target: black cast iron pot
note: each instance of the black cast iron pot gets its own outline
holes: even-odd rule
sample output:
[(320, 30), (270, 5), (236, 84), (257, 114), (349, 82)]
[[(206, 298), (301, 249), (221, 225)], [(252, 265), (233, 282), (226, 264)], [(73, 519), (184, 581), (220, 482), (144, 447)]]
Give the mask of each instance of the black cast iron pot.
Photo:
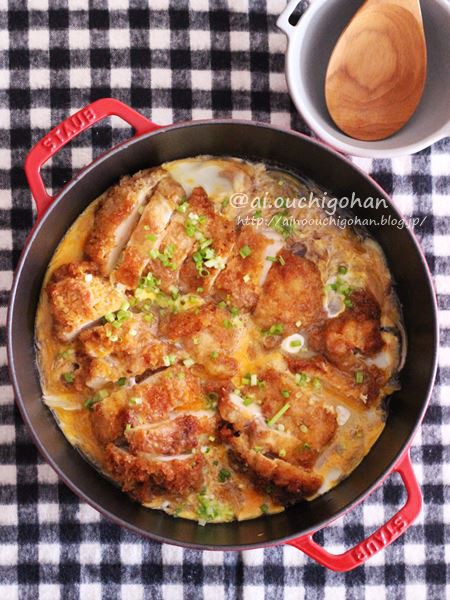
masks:
[[(387, 423), (381, 436), (361, 465), (341, 484), (316, 500), (299, 504), (278, 515), (264, 516), (251, 521), (201, 526), (186, 520), (173, 518), (159, 511), (148, 510), (133, 502), (94, 470), (66, 440), (50, 412), (41, 401), (41, 387), (35, 363), (34, 322), (39, 293), (47, 266), (57, 246), (69, 227), (90, 202), (121, 176), (166, 161), (202, 154), (237, 156), (271, 163), (312, 180), (338, 197), (348, 196), (386, 198), (388, 208), (355, 209), (353, 213), (362, 218), (402, 218), (377, 184), (343, 157), (320, 143), (297, 133), (261, 124), (228, 120), (193, 122), (160, 128), (117, 100), (104, 99), (95, 102), (60, 124), (31, 150), (26, 163), (26, 174), (38, 208), (38, 221), (26, 244), (17, 269), (11, 294), (7, 326), (9, 366), (18, 406), (39, 450), (67, 485), (84, 500), (116, 523), (156, 540), (199, 549), (240, 550), (287, 542), (299, 548), (327, 567), (342, 571), (352, 569), (401, 535), (417, 516), (421, 507), (421, 493), (413, 472), (409, 456), (409, 447), (426, 409), (435, 375), (438, 338), (436, 304), (430, 275), (418, 245), (408, 228), (400, 230), (391, 226), (367, 227), (385, 252), (402, 305), (409, 347), (405, 365), (401, 373), (401, 390), (392, 395)], [(393, 471), (399, 472), (407, 489), (407, 502), (392, 519), (366, 540), (341, 555), (331, 555), (313, 541), (312, 534), (353, 507), (378, 486)], [(118, 115), (135, 128), (136, 136), (113, 149), (84, 169), (55, 197), (48, 196), (40, 176), (40, 167), (69, 140), (108, 115)]]

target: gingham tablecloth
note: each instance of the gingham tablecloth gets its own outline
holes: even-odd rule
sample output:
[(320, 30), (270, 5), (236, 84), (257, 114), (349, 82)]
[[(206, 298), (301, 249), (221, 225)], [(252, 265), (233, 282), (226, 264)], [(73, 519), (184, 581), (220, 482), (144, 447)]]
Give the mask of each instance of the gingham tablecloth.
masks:
[[(39, 457), (15, 407), (5, 361), (5, 348), (1, 347), (0, 436), (0, 599), (116, 599), (249, 599), (382, 599), (439, 600), (449, 598), (450, 518), (450, 468), (448, 464), (450, 433), (450, 145), (448, 139), (417, 155), (391, 160), (355, 160), (363, 169), (372, 174), (406, 215), (429, 217), (416, 232), (436, 281), (442, 329), (440, 368), (430, 408), (412, 450), (415, 471), (423, 489), (425, 504), (422, 515), (404, 536), (362, 568), (345, 575), (325, 570), (290, 547), (235, 553), (198, 552), (152, 543), (111, 524), (70, 492)], [(5, 343), (5, 316), (13, 269), (33, 220), (32, 201), (24, 176), (23, 161), (32, 144), (66, 116), (97, 98), (111, 95), (131, 105), (158, 123), (223, 116), (265, 121), (307, 132), (307, 128), (290, 103), (283, 72), (286, 41), (274, 24), (285, 4), (284, 0), (171, 0), (28, 0), (0, 0), (0, 255), (1, 345)], [(402, 504), (405, 491), (396, 475), (366, 501), (317, 537), (330, 551), (342, 551), (373, 530)], [(62, 151), (46, 171), (46, 182), (56, 190), (95, 155), (130, 133), (116, 122), (95, 127)]]

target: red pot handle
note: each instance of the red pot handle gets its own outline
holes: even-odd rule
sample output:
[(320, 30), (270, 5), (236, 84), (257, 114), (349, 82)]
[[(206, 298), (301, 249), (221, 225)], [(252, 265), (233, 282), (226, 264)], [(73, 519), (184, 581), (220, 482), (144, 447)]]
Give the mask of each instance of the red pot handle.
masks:
[(400, 474), (407, 492), (407, 500), (404, 506), (385, 524), (374, 533), (351, 549), (339, 555), (331, 554), (313, 540), (313, 533), (287, 543), (302, 551), (322, 565), (332, 570), (342, 572), (349, 571), (365, 563), (369, 558), (382, 550), (405, 532), (407, 528), (411, 525), (420, 513), (422, 505), (422, 496), (420, 487), (416, 479), (408, 450), (393, 470)]
[(32, 148), (25, 161), (25, 171), (28, 182), (37, 207), (38, 220), (42, 217), (57, 196), (50, 196), (47, 192), (40, 173), (41, 167), (66, 144), (78, 135), (106, 117), (114, 115), (121, 118), (135, 129), (136, 136), (158, 129), (158, 126), (122, 102), (113, 98), (106, 98), (95, 101), (66, 119), (52, 130)]

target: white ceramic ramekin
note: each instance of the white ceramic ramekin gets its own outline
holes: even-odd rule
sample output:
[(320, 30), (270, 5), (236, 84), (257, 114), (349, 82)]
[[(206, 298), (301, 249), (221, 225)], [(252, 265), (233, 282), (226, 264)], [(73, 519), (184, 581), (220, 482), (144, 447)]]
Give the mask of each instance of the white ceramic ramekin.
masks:
[(428, 55), (428, 72), (424, 94), (417, 110), (410, 121), (396, 134), (384, 140), (367, 142), (353, 139), (340, 131), (331, 119), (326, 106), (324, 92), (325, 74), (331, 53), (340, 35), (351, 18), (363, 3), (363, 0), (314, 0), (295, 26), (290, 23), (290, 17), (301, 0), (291, 0), (277, 21), (277, 26), (289, 37), (286, 58), (286, 76), (291, 97), (297, 109), (314, 132), (324, 141), (336, 149), (349, 154), (366, 157), (382, 158), (415, 153), (441, 139), (450, 135), (450, 0), (421, 0)]

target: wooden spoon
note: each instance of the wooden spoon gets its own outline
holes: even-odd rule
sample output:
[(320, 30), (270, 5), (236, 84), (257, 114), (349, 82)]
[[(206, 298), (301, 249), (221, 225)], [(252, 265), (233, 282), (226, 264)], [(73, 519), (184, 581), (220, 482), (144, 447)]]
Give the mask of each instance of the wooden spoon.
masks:
[(362, 140), (380, 140), (390, 136), (402, 128), (414, 113), (422, 96), (426, 77), (426, 45), (419, 0), (366, 0), (341, 35), (331, 56), (326, 74), (325, 89), (326, 103), (331, 116), (338, 127), (351, 137)]

